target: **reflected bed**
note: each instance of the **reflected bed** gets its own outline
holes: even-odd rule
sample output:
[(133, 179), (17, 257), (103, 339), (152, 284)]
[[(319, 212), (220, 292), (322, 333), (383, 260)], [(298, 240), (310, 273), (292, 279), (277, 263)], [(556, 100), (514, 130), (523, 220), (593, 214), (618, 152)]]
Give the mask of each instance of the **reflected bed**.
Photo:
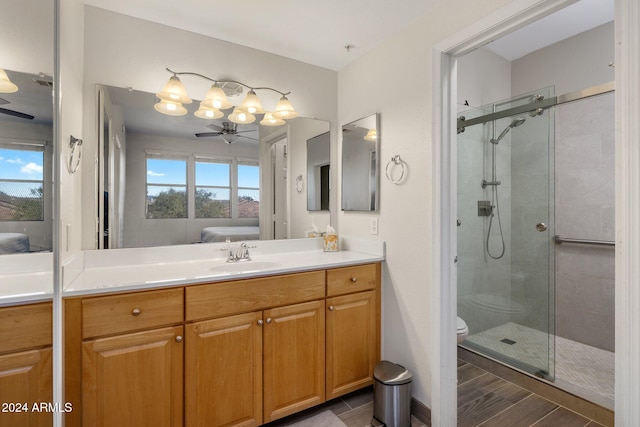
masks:
[(201, 242), (224, 242), (228, 236), (232, 242), (247, 240), (259, 240), (259, 226), (231, 226), (227, 227), (207, 227), (202, 229), (201, 234)]
[(25, 253), (29, 252), (29, 239), (27, 235), (22, 233), (0, 233), (0, 254)]

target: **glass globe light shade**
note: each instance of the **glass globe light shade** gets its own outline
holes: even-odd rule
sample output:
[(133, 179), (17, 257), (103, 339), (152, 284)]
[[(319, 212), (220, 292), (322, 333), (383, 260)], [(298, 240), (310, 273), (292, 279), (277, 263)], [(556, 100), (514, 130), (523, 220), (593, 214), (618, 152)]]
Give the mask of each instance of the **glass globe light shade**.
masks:
[(181, 116), (187, 114), (187, 110), (182, 104), (178, 102), (174, 102), (162, 100), (154, 105), (155, 110), (163, 114), (173, 116)]
[(156, 94), (159, 99), (168, 101), (176, 103), (187, 104), (191, 103), (193, 101), (187, 96), (186, 90), (184, 86), (178, 77), (175, 75), (170, 78), (170, 79), (164, 87), (162, 91)]

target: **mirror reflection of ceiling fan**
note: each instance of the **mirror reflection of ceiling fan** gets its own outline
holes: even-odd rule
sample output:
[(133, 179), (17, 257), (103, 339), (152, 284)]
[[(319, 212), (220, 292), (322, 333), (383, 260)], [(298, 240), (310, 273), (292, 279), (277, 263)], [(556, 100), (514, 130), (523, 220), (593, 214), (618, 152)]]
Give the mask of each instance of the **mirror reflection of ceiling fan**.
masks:
[(195, 133), (195, 137), (216, 137), (220, 136), (225, 142), (229, 144), (233, 143), (236, 139), (240, 138), (244, 138), (252, 140), (257, 141), (257, 139), (248, 136), (240, 135), (241, 133), (254, 132), (256, 130), (237, 130), (237, 124), (230, 122), (223, 122), (223, 126), (221, 127), (212, 123), (206, 126), (214, 131), (212, 132)]
[[(0, 114), (4, 114), (9, 115), (15, 117), (31, 120), (33, 120), (35, 116), (24, 113), (4, 108), (0, 107)], [(10, 103), (10, 102), (2, 98), (0, 98), (0, 105), (5, 105)]]

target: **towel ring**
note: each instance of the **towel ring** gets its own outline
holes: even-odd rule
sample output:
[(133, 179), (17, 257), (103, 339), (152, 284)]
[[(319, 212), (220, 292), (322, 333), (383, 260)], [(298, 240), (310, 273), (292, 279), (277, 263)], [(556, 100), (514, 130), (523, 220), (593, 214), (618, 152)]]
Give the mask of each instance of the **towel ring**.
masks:
[[(386, 175), (388, 180), (397, 185), (402, 182), (405, 175), (405, 162), (401, 159), (400, 155), (394, 155), (391, 159), (387, 164), (386, 169)], [(399, 178), (395, 179), (392, 176), (393, 166), (400, 166), (401, 170), (401, 174), (400, 174)], [(391, 171), (389, 170), (391, 166)]]
[(302, 175), (298, 175), (296, 179), (296, 190), (298, 193), (302, 193), (304, 189), (304, 180)]
[[(67, 165), (69, 173), (73, 174), (77, 171), (80, 165), (81, 156), (82, 152), (82, 140), (75, 137), (71, 135), (70, 137), (70, 141), (69, 145), (71, 149), (69, 156), (69, 160)], [(78, 150), (78, 154), (74, 165), (74, 155), (77, 147), (81, 147)]]

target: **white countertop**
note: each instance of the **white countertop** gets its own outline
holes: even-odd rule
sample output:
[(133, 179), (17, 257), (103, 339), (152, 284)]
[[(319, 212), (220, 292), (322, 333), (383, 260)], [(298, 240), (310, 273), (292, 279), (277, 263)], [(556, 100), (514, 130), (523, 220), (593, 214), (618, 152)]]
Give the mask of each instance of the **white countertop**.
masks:
[[(225, 243), (217, 243), (160, 247), (86, 251), (80, 252), (62, 267), (63, 297), (98, 294), (111, 292), (149, 289), (188, 284), (207, 283), (237, 279), (292, 273), (384, 261), (385, 253), (385, 242), (363, 239), (341, 238), (339, 252), (323, 252), (321, 238), (247, 242), (250, 247), (251, 261), (226, 263)], [(39, 255), (30, 254), (19, 256), (12, 255), (0, 257), (0, 306), (12, 305), (51, 300), (53, 292), (52, 257), (51, 253)], [(233, 249), (240, 243), (231, 243)]]
[(0, 256), (0, 306), (44, 301), (52, 299), (53, 291), (53, 276), (52, 272), (53, 260), (53, 253), (32, 253), (5, 255)]
[(274, 255), (253, 256), (251, 261), (231, 263), (221, 260), (205, 260), (174, 262), (166, 262), (136, 266), (107, 267), (86, 269), (64, 290), (63, 296), (84, 295), (126, 290), (137, 290), (187, 284), (203, 283), (290, 273), (339, 267), (373, 262), (384, 261), (383, 257), (347, 251), (328, 253), (318, 250), (313, 251), (281, 253)]
[[(174, 247), (101, 251), (88, 251), (84, 253), (84, 266), (64, 288), (63, 296), (67, 297), (121, 291), (140, 290), (188, 284), (206, 283), (331, 268), (384, 261), (384, 242), (345, 238), (341, 242), (342, 251), (334, 252), (323, 252), (321, 239), (298, 239), (275, 241), (248, 241), (252, 260), (234, 263), (226, 263), (225, 243), (216, 243)], [(239, 243), (233, 243), (231, 247), (236, 247)]]

